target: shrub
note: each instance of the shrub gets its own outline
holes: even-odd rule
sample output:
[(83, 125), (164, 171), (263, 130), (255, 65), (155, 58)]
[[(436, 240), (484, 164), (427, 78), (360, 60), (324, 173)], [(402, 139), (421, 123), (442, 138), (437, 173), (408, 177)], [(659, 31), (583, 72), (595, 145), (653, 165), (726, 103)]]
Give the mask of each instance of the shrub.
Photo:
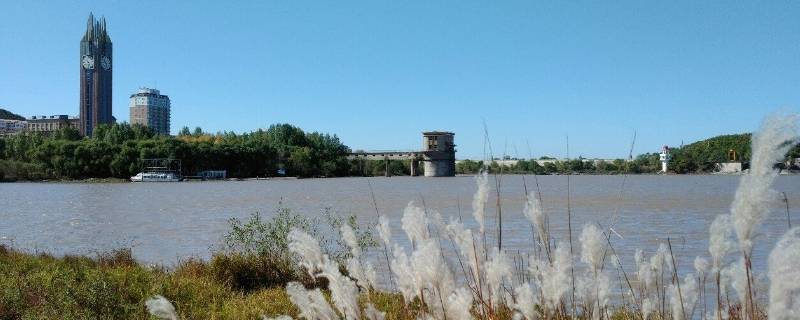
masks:
[(306, 274), (297, 271), (290, 259), (286, 259), (267, 255), (260, 255), (236, 253), (230, 254), (215, 254), (210, 263), (210, 273), (214, 280), (231, 287), (232, 289), (242, 291), (251, 291), (263, 288), (280, 287), (291, 281), (302, 281), (309, 284), (311, 280)]
[(362, 249), (378, 245), (370, 230), (359, 227), (355, 217), (351, 215), (346, 219), (334, 213), (329, 209), (325, 209), (321, 217), (309, 218), (295, 213), (280, 202), (275, 216), (266, 222), (259, 213), (253, 214), (245, 223), (235, 218), (229, 219), (230, 231), (223, 237), (223, 251), (215, 254), (211, 262), (211, 272), (215, 280), (228, 284), (234, 289), (247, 291), (275, 286), (283, 286), (290, 281), (298, 281), (309, 287), (314, 286), (326, 287), (325, 279), (311, 279), (306, 272), (300, 270), (288, 248), (287, 237), (291, 229), (300, 229), (319, 239), (325, 253), (341, 265), (352, 255), (340, 237), (331, 235), (337, 235), (340, 228), (346, 224), (353, 229), (359, 245)]

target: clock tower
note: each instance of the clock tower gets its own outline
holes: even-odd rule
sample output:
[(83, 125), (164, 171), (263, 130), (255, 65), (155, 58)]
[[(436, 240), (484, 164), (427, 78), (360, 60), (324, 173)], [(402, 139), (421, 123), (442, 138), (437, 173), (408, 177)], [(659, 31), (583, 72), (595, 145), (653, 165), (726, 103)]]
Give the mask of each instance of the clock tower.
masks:
[(115, 119), (112, 115), (112, 74), (113, 66), (112, 43), (106, 29), (106, 20), (102, 17), (98, 22), (91, 13), (87, 22), (87, 29), (80, 43), (80, 134), (87, 136), (91, 136), (98, 125), (105, 124), (113, 124)]

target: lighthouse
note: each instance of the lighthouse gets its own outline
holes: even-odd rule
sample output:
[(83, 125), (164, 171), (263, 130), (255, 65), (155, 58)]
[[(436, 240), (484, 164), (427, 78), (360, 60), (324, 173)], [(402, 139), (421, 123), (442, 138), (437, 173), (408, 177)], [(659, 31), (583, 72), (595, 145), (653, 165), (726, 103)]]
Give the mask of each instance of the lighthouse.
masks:
[(669, 147), (665, 145), (665, 146), (662, 147), (662, 150), (660, 154), (660, 161), (662, 165), (662, 169), (661, 170), (662, 173), (666, 173), (668, 169), (668, 163), (671, 158)]

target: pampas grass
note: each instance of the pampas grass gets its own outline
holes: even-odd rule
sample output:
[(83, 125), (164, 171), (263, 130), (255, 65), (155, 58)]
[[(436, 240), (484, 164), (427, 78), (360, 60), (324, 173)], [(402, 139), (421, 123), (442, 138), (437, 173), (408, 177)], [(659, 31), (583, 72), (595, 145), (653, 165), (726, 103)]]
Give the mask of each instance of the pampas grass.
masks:
[(541, 205), (541, 201), (532, 192), (527, 195), (525, 206), (523, 212), (524, 215), (535, 229), (541, 243), (544, 247), (547, 254), (549, 255), (550, 246), (549, 243), (549, 235), (547, 231), (546, 221), (546, 216)]
[(422, 208), (415, 206), (413, 202), (410, 202), (405, 209), (401, 220), (402, 224), (402, 228), (405, 232), (412, 246), (416, 246), (421, 242), (431, 237), (428, 230), (428, 221), (425, 210)]
[(478, 224), (480, 233), (483, 234), (485, 233), (485, 207), (488, 200), (489, 185), (488, 180), (488, 172), (484, 170), (476, 176), (477, 189), (474, 197), (472, 202), (473, 216), (475, 220)]
[(800, 318), (800, 227), (795, 227), (783, 235), (769, 255), (768, 262), (768, 273), (770, 281), (768, 317), (772, 320), (783, 320), (796, 319)]
[(308, 234), (298, 229), (295, 229), (290, 231), (288, 235), (289, 247), (289, 251), (300, 257), (300, 265), (307, 270), (308, 274), (313, 277), (316, 270), (320, 269), (323, 264), (323, 255), (322, 250), (317, 242), (318, 241)]
[(680, 293), (677, 285), (669, 285), (668, 292), (673, 320), (679, 320), (692, 319), (698, 298), (699, 294), (699, 284), (694, 274), (687, 274), (680, 286)]
[(494, 247), (490, 258), (487, 262), (485, 267), (486, 273), (486, 280), (489, 290), (492, 304), (498, 304), (503, 303), (504, 297), (503, 285), (511, 281), (512, 279), (512, 270), (511, 261), (505, 253)]
[(145, 306), (150, 314), (160, 319), (169, 320), (175, 320), (179, 319), (174, 307), (166, 298), (160, 295), (156, 295), (151, 298), (145, 302)]
[(605, 255), (605, 250), (604, 246), (606, 238), (600, 230), (594, 225), (585, 225), (579, 238), (581, 245), (581, 261), (587, 265), (589, 274), (579, 279), (580, 286), (578, 286), (584, 301), (586, 311), (591, 314), (592, 319), (599, 319), (603, 313), (608, 301), (610, 283), (608, 277), (601, 273)]
[(467, 288), (459, 288), (450, 294), (447, 300), (447, 312), (446, 314), (449, 319), (472, 319), (471, 309), (473, 304), (473, 295)]
[(797, 125), (797, 116), (791, 115), (772, 114), (763, 121), (760, 130), (752, 135), (752, 155), (750, 173), (741, 177), (731, 208), (733, 226), (739, 241), (739, 248), (742, 252), (745, 274), (746, 290), (743, 302), (748, 318), (752, 319), (756, 317), (756, 312), (754, 302), (754, 278), (752, 274), (752, 260), (753, 240), (759, 226), (769, 213), (771, 205), (777, 198), (777, 192), (770, 188), (778, 174), (773, 168), (774, 164), (782, 161), (789, 150), (798, 140)]
[(739, 246), (744, 255), (749, 257), (753, 246), (752, 241), (758, 227), (768, 214), (772, 202), (778, 199), (776, 191), (772, 190), (771, 186), (778, 174), (773, 168), (774, 164), (782, 162), (787, 152), (798, 140), (797, 125), (797, 116), (791, 115), (772, 114), (763, 121), (760, 130), (752, 135), (752, 153), (750, 173), (742, 176), (731, 207), (733, 224), (739, 241)]
[(295, 282), (291, 282), (286, 285), (286, 291), (291, 302), (300, 309), (299, 316), (303, 318), (310, 319), (331, 320), (338, 319), (338, 316), (325, 299), (322, 293), (319, 289), (308, 290), (303, 287), (302, 284)]
[(572, 265), (567, 245), (559, 244), (554, 252), (552, 263), (547, 261), (533, 259), (529, 268), (534, 283), (538, 284), (544, 304), (546, 314), (554, 314), (558, 311), (557, 308), (561, 305), (563, 297), (570, 290), (570, 273)]

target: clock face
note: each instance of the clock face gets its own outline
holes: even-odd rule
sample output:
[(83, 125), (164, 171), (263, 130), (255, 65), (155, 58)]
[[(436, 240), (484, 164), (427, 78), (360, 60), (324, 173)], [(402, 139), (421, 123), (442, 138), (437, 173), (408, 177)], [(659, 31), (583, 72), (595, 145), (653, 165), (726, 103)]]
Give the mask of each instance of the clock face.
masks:
[(93, 69), (94, 67), (94, 60), (91, 56), (85, 55), (81, 60), (83, 68), (89, 70)]
[(103, 56), (101, 59), (101, 66), (102, 66), (104, 70), (109, 70), (111, 67), (111, 60), (107, 56)]

